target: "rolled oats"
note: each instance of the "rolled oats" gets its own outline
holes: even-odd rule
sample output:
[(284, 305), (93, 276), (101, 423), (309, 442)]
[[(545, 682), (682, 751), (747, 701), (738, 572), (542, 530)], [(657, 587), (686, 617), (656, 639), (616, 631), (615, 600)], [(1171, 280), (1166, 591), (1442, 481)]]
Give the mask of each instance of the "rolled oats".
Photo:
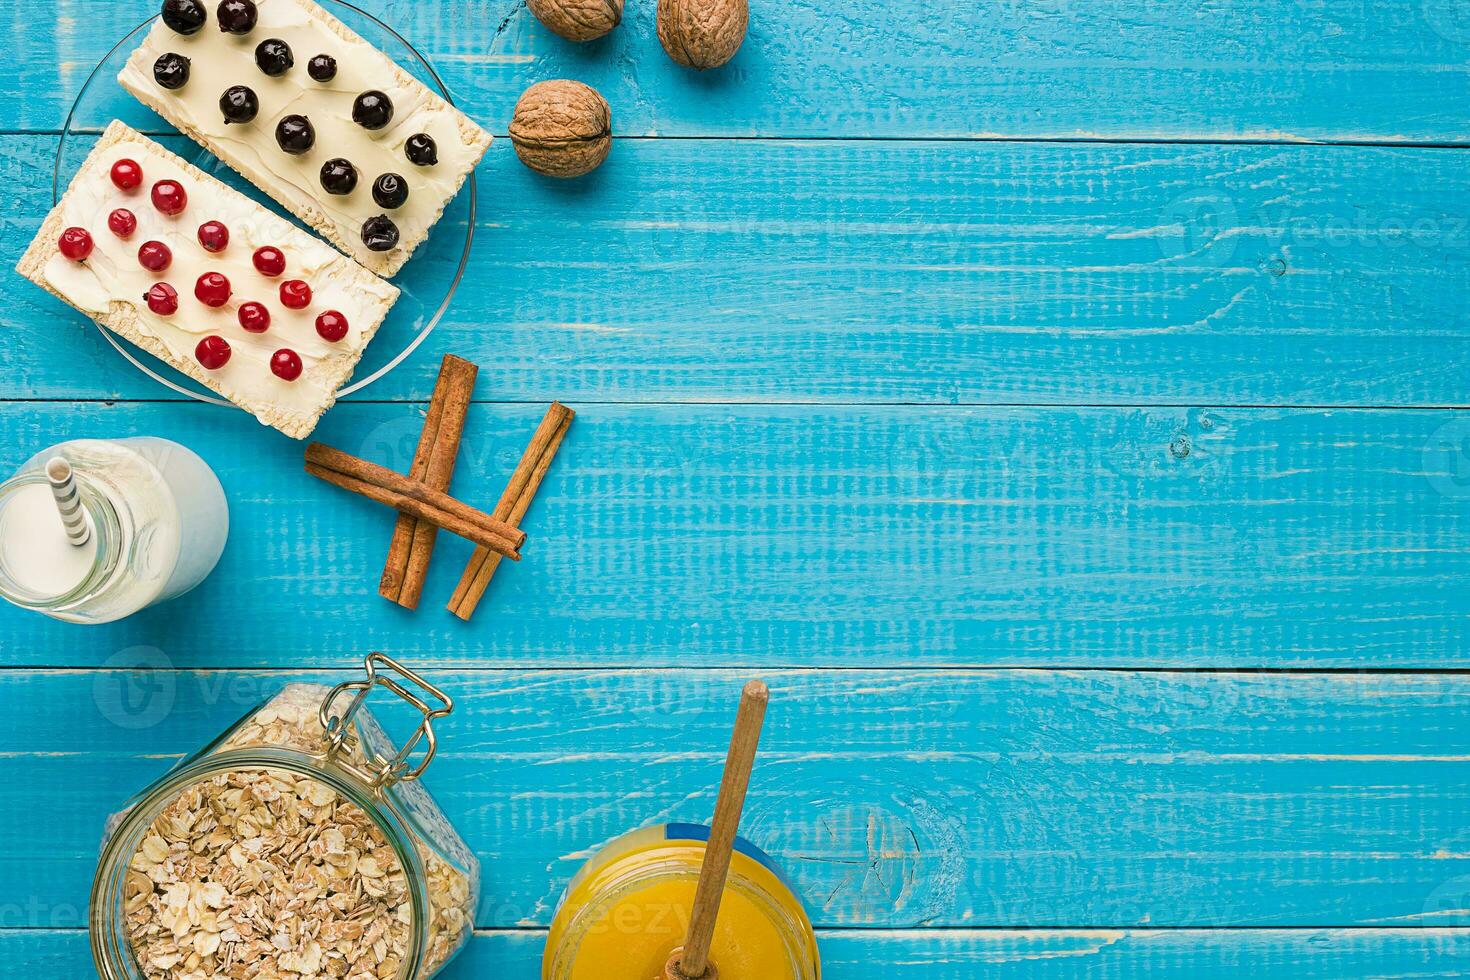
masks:
[[(214, 775), (188, 787), (156, 817), (132, 856), (122, 891), (125, 928), (137, 963), (149, 980), (302, 980), (319, 977), (347, 980), (398, 980), (415, 926), (408, 873), (377, 822), (323, 781), (284, 768), (260, 767)], [(421, 864), (430, 906), (419, 978), (433, 975), (460, 949), (471, 928), (475, 895), (474, 862), (420, 786), (405, 785), (399, 801), (470, 872), (461, 871), (415, 835), (408, 840)], [(325, 743), (318, 711), (326, 689), (294, 684), (232, 730), (216, 751), (270, 746), (317, 756)], [(353, 726), (342, 752), (353, 765), (368, 761), (362, 738), (383, 737), (366, 714)]]
[[(293, 974), (351, 978), (392, 978), (406, 950), (411, 917), (407, 876), (382, 831), (357, 807), (315, 780), (280, 770), (232, 771), (187, 788), (158, 818), (130, 864), (128, 932), (137, 961), (154, 980), (202, 980), (209, 977), (264, 978)], [(362, 865), (371, 864), (373, 875), (365, 875)]]

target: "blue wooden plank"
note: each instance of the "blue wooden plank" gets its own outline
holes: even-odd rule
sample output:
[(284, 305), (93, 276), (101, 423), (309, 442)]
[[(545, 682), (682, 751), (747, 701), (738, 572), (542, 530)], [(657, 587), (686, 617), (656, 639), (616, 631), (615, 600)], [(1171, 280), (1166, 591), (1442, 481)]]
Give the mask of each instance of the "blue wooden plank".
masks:
[[(774, 700), (743, 830), (780, 860), (821, 927), (1065, 927), (1469, 926), (1470, 861), (1463, 818), (1470, 801), (1470, 688), (1456, 675), (1406, 675), (844, 670), (767, 672)], [(743, 671), (455, 671), (433, 674), (457, 698), (457, 712), (441, 726), (441, 750), (426, 781), (482, 860), (484, 888), (476, 924), (485, 928), (545, 927), (561, 890), (593, 847), (632, 828), (661, 821), (709, 819)], [(132, 651), (109, 662), (145, 671), (0, 671), (0, 702), (17, 733), (0, 760), (0, 895), (32, 912), (17, 926), (79, 927), (105, 815), (295, 675), (272, 672), (173, 672), (158, 651)], [(37, 787), (45, 787), (45, 822), (35, 821)], [(295, 661), (295, 650), (283, 648), (275, 663)]]
[[(301, 448), (236, 411), (199, 404), (13, 405), (0, 416), (5, 468), (61, 438), (155, 433), (191, 445), (218, 469), (234, 504), (233, 535), (219, 571), (193, 596), (106, 628), (80, 629), (8, 608), (0, 610), (0, 663), (90, 666), (134, 643), (160, 644), (184, 666), (330, 663), (365, 646), (424, 652), (440, 663), (544, 665), (856, 665), (975, 664), (1465, 667), (1470, 659), (1466, 412), (1152, 409), (922, 409), (843, 407), (585, 405), (527, 521), (526, 560), (503, 570), (475, 621), (466, 625), (441, 611), (468, 554), (464, 541), (441, 543), (419, 613), (402, 612), (375, 593), (391, 525), (388, 511), (312, 480), (302, 472)], [(472, 503), (492, 507), (544, 408), (479, 405), (471, 412), (455, 490)], [(406, 471), (424, 407), (356, 403), (335, 408), (318, 432), (322, 440)], [(301, 615), (326, 611), (303, 640)]]
[[(532, 82), (555, 77), (580, 77), (608, 96), (619, 132), (645, 135), (1030, 137), (1465, 140), (1470, 134), (1469, 20), (1459, 0), (1380, 0), (1374, 3), (1305, 4), (1288, 0), (1168, 0), (1142, 5), (1125, 0), (904, 3), (757, 3), (746, 47), (728, 68), (705, 76), (689, 72), (667, 60), (654, 37), (654, 3), (629, 3), (625, 25), (604, 42), (580, 47), (552, 36), (515, 0), (485, 0), (456, 4), (454, 17), (444, 17), (441, 5), (408, 0), (360, 0), (421, 46), (476, 117), (503, 133), (518, 94)], [(10, 36), (19, 49), (0, 66), (0, 88), (29, 96), (4, 102), (0, 128), (55, 129), (86, 73), (113, 42), (158, 6), (149, 0), (22, 0), (11, 5)]]
[[(591, 844), (648, 818), (703, 816), (720, 762), (728, 696), (743, 672), (668, 671), (691, 664), (1465, 666), (1469, 419), (1462, 412), (797, 408), (791, 402), (1107, 404), (1455, 405), (1464, 401), (1467, 182), (1454, 150), (933, 143), (915, 137), (1466, 141), (1470, 22), (1453, 0), (1310, 6), (1278, 0), (1076, 4), (758, 6), (752, 42), (727, 72), (696, 77), (669, 66), (652, 38), (652, 4), (635, 5), (617, 36), (585, 49), (554, 40), (513, 0), (462, 4), (451, 24), (438, 4), (368, 0), (424, 46), (474, 113), (499, 132), (520, 89), (543, 76), (581, 76), (609, 94), (622, 135), (853, 137), (835, 142), (625, 141), (599, 175), (572, 187), (533, 178), (501, 143), (481, 174), (489, 201), (469, 288), (430, 348), (370, 397), (423, 400), (443, 348), (484, 362), (484, 398), (497, 401), (774, 401), (775, 408), (585, 405), (573, 441), (532, 516), (527, 562), (505, 572), (475, 625), (390, 609), (373, 595), (387, 518), (301, 478), (297, 451), (238, 417), (188, 405), (7, 406), (0, 418), (8, 465), (56, 436), (147, 431), (183, 438), (219, 465), (236, 502), (236, 538), (221, 573), (191, 600), (102, 631), (64, 628), (0, 609), (0, 663), (116, 667), (143, 645), (171, 666), (338, 664), (375, 645), (443, 666), (637, 664), (659, 672), (445, 672), (464, 698), (431, 781), (487, 862), (483, 926), (544, 926), (557, 890)], [(1470, 928), (1267, 929), (1260, 926), (1466, 925), (1466, 695), (1460, 677), (851, 670), (775, 674), (780, 699), (748, 828), (788, 863), (821, 922), (829, 978), (1026, 978), (1463, 976)], [(64, 977), (88, 971), (82, 919), (100, 815), (284, 675), (251, 671), (155, 674), (170, 700), (123, 706), (126, 679), (111, 671), (0, 672), (0, 706), (19, 735), (0, 747), (0, 953), (16, 973)], [(75, 84), (135, 7), (101, 0), (22, 1), (13, 10), (20, 55), (0, 67), (0, 129), (54, 129)], [(12, 280), (0, 398), (155, 398), (76, 318)], [(488, 504), (539, 413), (539, 405), (477, 407), (459, 490)], [(18, 255), (46, 201), (48, 136), (0, 136), (0, 166), (22, 204), (0, 220), (2, 251)], [(422, 406), (357, 404), (334, 414), (325, 437), (403, 467)], [(536, 977), (540, 932), (483, 932), (447, 977)], [(445, 546), (429, 594), (445, 595), (466, 549)], [(1080, 933), (1029, 926), (1252, 926)], [(35, 786), (46, 787), (46, 821), (35, 822)]]
[[(623, 143), (603, 172), (576, 186), (530, 175), (502, 142), (481, 171), (481, 225), (469, 276), (445, 323), (417, 357), (366, 394), (373, 399), (429, 397), (441, 351), (452, 350), (482, 363), (482, 397), (521, 400), (1013, 403), (1454, 405), (1465, 400), (1470, 343), (1464, 311), (1470, 292), (1470, 174), (1456, 151), (1351, 148), (654, 141)], [(13, 289), (0, 313), (8, 360), (0, 398), (157, 398), (170, 394), (123, 362), (84, 319), (7, 270)], [(24, 188), (19, 213), (0, 221), (0, 251), (17, 256), (40, 224), (48, 199), (51, 137), (0, 137), (0, 169)]]
[[(1409, 929), (1405, 930), (1276, 930), (1076, 933), (1041, 930), (1013, 933), (942, 931), (882, 932), (825, 931), (818, 936), (827, 980), (974, 980), (976, 976), (1017, 980), (1132, 980), (1142, 976), (1167, 980), (1239, 980), (1243, 975), (1271, 980), (1340, 980), (1363, 977), (1463, 978), (1470, 949), (1470, 934), (1463, 930)], [(17, 976), (70, 977), (86, 975), (92, 968), (84, 931), (0, 931), (0, 955)], [(538, 980), (544, 935), (539, 932), (482, 932), (442, 975), (443, 980), (468, 980), (490, 976), (510, 980)]]

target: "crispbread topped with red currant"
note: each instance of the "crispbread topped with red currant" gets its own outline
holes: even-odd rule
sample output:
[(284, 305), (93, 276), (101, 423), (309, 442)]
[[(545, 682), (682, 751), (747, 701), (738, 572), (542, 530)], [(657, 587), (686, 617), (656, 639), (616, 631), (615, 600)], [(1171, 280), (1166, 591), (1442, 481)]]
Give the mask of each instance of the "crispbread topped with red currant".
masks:
[(392, 277), (421, 244), (491, 144), (488, 133), (311, 0), (165, 0), (160, 17), (118, 77), (123, 86), (374, 273)]
[(148, 351), (291, 437), (306, 438), (352, 372), (400, 292), (321, 242), (123, 124), (115, 121), (105, 132), (18, 265), (20, 273), (116, 333)]

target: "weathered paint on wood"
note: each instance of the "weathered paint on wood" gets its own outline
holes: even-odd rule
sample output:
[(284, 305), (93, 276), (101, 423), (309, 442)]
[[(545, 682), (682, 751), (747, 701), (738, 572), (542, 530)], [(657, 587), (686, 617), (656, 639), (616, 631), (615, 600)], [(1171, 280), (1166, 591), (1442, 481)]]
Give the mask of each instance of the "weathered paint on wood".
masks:
[[(1467, 926), (1470, 862), (1465, 815), (1470, 804), (1470, 687), (1460, 675), (831, 670), (766, 672), (774, 698), (742, 830), (777, 857), (822, 927), (1004, 927)], [(666, 820), (709, 820), (744, 671), (454, 671), (434, 674), (458, 701), (427, 782), (483, 862), (484, 889), (477, 924), (489, 928), (546, 926), (563, 885), (595, 846), (632, 828)], [(276, 672), (173, 672), (162, 652), (135, 649), (109, 662), (140, 671), (0, 671), (0, 697), (17, 732), (0, 764), (0, 895), (38, 910), (25, 926), (80, 926), (104, 816), (290, 679)], [(386, 698), (381, 714), (402, 728), (406, 720)], [(418, 662), (425, 651), (393, 650)]]
[[(60, 438), (155, 434), (189, 444), (219, 470), (234, 507), (231, 541), (218, 572), (195, 594), (110, 627), (83, 629), (0, 608), (3, 663), (95, 666), (113, 651), (139, 643), (161, 645), (184, 666), (331, 664), (364, 647), (423, 652), (439, 665), (999, 665), (1463, 667), (1469, 663), (1470, 419), (1463, 412), (576, 405), (580, 415), (527, 520), (526, 560), (503, 568), (474, 621), (465, 625), (442, 611), (470, 549), (457, 539), (439, 545), (419, 613), (401, 611), (376, 594), (392, 521), (388, 510), (323, 485), (303, 473), (300, 448), (242, 413), (201, 404), (33, 405), (0, 414), (0, 465), (7, 470)], [(475, 405), (453, 489), (472, 504), (493, 506), (545, 407)], [(348, 404), (331, 412), (318, 433), (321, 440), (406, 472), (421, 425), (423, 405)]]
[[(481, 223), (469, 274), (446, 321), (420, 354), (365, 394), (373, 400), (430, 397), (441, 351), (453, 350), (482, 364), (481, 397), (510, 400), (1107, 404), (1457, 405), (1470, 384), (1470, 334), (1463, 311), (1470, 286), (1470, 176), (1456, 151), (1394, 148), (1157, 146), (850, 142), (653, 141), (622, 144), (603, 172), (570, 186), (530, 174), (502, 142), (480, 172)], [(6, 270), (16, 287), (0, 311), (0, 329), (12, 338), (0, 398), (159, 398), (173, 395), (125, 363), (82, 317)], [(49, 206), (52, 137), (0, 137), (0, 169), (25, 188), (20, 212), (0, 222), (4, 253), (20, 254)]]
[[(623, 140), (602, 172), (572, 186), (527, 174), (502, 140), (481, 171), (482, 224), (469, 280), (441, 334), (370, 398), (421, 402), (446, 348), (482, 362), (484, 406), (476, 408), (459, 492), (488, 504), (550, 398), (582, 403), (574, 438), (528, 521), (534, 542), (468, 628), (430, 608), (411, 618), (373, 595), (387, 515), (305, 481), (293, 448), (236, 414), (172, 404), (0, 405), (1, 470), (57, 437), (148, 432), (183, 439), (221, 469), (235, 505), (236, 535), (221, 572), (193, 597), (114, 628), (77, 631), (0, 609), (0, 663), (86, 669), (0, 671), (0, 701), (12, 734), (0, 747), (0, 954), (14, 975), (86, 975), (85, 896), (102, 815), (286, 675), (266, 668), (345, 664), (373, 645), (435, 665), (462, 700), (430, 782), (487, 862), (482, 926), (544, 926), (557, 891), (590, 846), (639, 822), (708, 812), (734, 689), (750, 671), (820, 665), (860, 669), (772, 672), (780, 697), (747, 830), (786, 862), (813, 907), (831, 980), (1456, 977), (1470, 964), (1465, 676), (907, 670), (925, 665), (1462, 667), (1465, 663), (1470, 426), (1462, 411), (1323, 411), (1322, 407), (1463, 405), (1470, 261), (1460, 149), (1107, 143), (1182, 140), (1457, 143), (1470, 141), (1470, 7), (1458, 0), (1312, 4), (1272, 1), (755, 4), (751, 41), (728, 70), (700, 76), (673, 67), (657, 48), (647, 2), (610, 39), (580, 48), (549, 36), (517, 1), (360, 0), (418, 42), (474, 116), (502, 133), (518, 92), (542, 77), (581, 77), (610, 97), (618, 134), (696, 139)], [(0, 155), (11, 203), (0, 223), (0, 253), (17, 256), (48, 204), (52, 133), (90, 66), (153, 0), (12, 4), (14, 55), (1, 65), (0, 131)], [(10, 277), (0, 399), (160, 399), (83, 322)], [(323, 437), (403, 467), (423, 405), (356, 404), (330, 417)], [(535, 978), (543, 934), (532, 928), (482, 932), (446, 977)], [(428, 593), (446, 596), (467, 548), (443, 543)], [(143, 657), (166, 669), (143, 677), (110, 670)], [(108, 105), (145, 124), (152, 117), (119, 96)], [(970, 404), (1074, 407), (945, 409)]]
[[(1244, 976), (1289, 980), (1344, 980), (1348, 978), (1462, 978), (1470, 955), (1470, 930), (1411, 929), (1407, 930), (1262, 930), (1090, 932), (826, 931), (819, 934), (825, 976), (837, 980), (1082, 980), (1239, 980)], [(16, 976), (57, 978), (89, 976), (91, 960), (84, 931), (0, 931), (0, 956)], [(441, 975), (446, 980), (494, 977), (509, 980), (538, 979), (545, 934), (538, 931), (477, 932), (466, 951)]]
[[(535, 80), (570, 76), (592, 84), (608, 96), (618, 132), (638, 135), (1049, 137), (1124, 138), (1463, 140), (1469, 137), (1470, 17), (1461, 0), (1386, 0), (1308, 4), (1289, 0), (1164, 0), (1146, 5), (1120, 0), (1024, 0), (876, 3), (865, 0), (753, 3), (751, 35), (735, 60), (722, 71), (699, 75), (675, 66), (657, 45), (652, 2), (629, 3), (624, 25), (603, 42), (582, 46), (563, 41), (536, 23), (520, 0), (469, 0), (447, 17), (441, 4), (410, 0), (358, 0), (418, 45), (477, 119), (503, 133), (519, 93)], [(16, 53), (0, 64), (0, 90), (27, 95), (2, 103), (0, 128), (55, 129), (87, 73), (114, 42), (159, 6), (152, 0), (58, 0), (13, 3), (9, 35)]]

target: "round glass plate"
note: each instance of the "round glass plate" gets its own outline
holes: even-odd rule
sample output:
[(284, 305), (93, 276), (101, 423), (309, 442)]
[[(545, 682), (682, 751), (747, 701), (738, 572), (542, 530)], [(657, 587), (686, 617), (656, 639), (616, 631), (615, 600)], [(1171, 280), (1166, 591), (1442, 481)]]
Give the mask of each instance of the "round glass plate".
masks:
[[(476, 184), (473, 174), (409, 263), (391, 281), (403, 292), (364, 354), (350, 384), (339, 392), (339, 397), (360, 391), (387, 375), (421, 345), (441, 320), (464, 274), (473, 241), (477, 199)], [(160, 140), (184, 159), (319, 238), (313, 230), (305, 226), (208, 151), (181, 134), (124, 90), (115, 79), (156, 18), (150, 18), (120, 40), (87, 77), (67, 118), (57, 151), (53, 188), (53, 203), (57, 202), (106, 127), (116, 118), (148, 134), (171, 133)], [(408, 41), (375, 17), (343, 0), (319, 0), (333, 15), (447, 100), (453, 102), (435, 70)], [(230, 405), (184, 374), (97, 325), (104, 338), (135, 367), (164, 386), (196, 400), (221, 405)]]

